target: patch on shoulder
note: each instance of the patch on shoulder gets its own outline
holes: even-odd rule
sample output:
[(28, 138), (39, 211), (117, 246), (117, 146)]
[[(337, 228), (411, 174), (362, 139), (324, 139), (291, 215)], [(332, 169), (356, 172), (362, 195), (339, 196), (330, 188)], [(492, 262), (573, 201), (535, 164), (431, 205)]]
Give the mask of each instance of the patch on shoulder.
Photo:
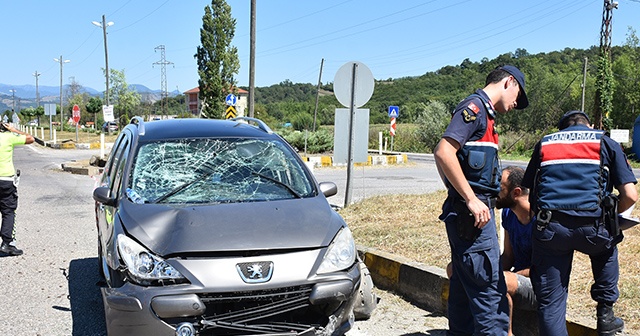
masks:
[(468, 108), (476, 114), (480, 111), (479, 107), (473, 102), (471, 102), (468, 104)]
[(471, 122), (475, 121), (477, 118), (478, 117), (474, 114), (476, 113), (471, 113), (466, 109), (465, 108), (462, 112), (462, 114), (464, 121), (468, 123)]

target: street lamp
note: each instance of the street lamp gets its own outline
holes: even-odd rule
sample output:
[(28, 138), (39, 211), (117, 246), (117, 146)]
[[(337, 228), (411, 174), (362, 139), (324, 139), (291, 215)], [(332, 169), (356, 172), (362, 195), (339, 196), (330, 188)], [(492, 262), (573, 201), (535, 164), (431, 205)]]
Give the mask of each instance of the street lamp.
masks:
[(105, 75), (106, 85), (105, 96), (105, 100), (107, 107), (109, 104), (109, 74), (108, 59), (107, 36), (106, 29), (108, 26), (112, 26), (115, 22), (110, 22), (106, 23), (105, 15), (102, 15), (102, 23), (96, 21), (92, 21), (92, 24), (99, 27), (103, 30), (104, 47), (105, 53)]
[(60, 130), (62, 133), (63, 127), (63, 100), (62, 96), (63, 84), (63, 64), (68, 62), (69, 64), (70, 60), (63, 60), (62, 56), (62, 54), (58, 60), (58, 58), (54, 58), (54, 62), (59, 62), (60, 66), (60, 109), (61, 113), (60, 118)]

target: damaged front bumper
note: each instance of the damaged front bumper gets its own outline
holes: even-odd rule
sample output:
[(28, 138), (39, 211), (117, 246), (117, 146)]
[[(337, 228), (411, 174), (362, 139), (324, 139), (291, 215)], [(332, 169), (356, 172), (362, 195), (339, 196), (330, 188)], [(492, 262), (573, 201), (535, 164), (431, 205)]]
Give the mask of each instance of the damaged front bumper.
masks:
[(155, 336), (166, 335), (175, 335), (178, 328), (192, 329), (198, 335), (310, 335), (321, 336), (342, 335), (351, 328), (354, 322), (353, 309), (357, 300), (361, 274), (358, 263), (347, 270), (321, 277), (317, 276), (306, 283), (274, 288), (251, 289), (219, 292), (215, 292), (210, 288), (199, 288), (193, 285), (178, 285), (163, 287), (143, 287), (128, 283), (119, 288), (103, 288), (102, 292), (105, 311), (106, 322), (109, 335), (151, 334)]

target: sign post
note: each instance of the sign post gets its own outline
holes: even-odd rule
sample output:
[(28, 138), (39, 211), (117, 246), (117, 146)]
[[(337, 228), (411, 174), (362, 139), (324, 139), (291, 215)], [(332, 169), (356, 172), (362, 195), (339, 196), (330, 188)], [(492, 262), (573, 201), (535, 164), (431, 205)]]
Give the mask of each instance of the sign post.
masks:
[(225, 115), (225, 119), (231, 119), (236, 117), (237, 115), (235, 105), (236, 107), (237, 101), (237, 97), (233, 94), (228, 94), (225, 99), (225, 103), (228, 107), (226, 110)]
[(75, 104), (72, 109), (72, 117), (76, 127), (76, 144), (78, 141), (78, 135), (79, 129), (78, 131), (78, 126), (80, 119), (80, 109), (78, 105), (76, 104)]
[[(334, 79), (334, 93), (336, 98), (341, 104), (349, 109), (349, 128), (347, 156), (347, 177), (344, 208), (345, 208), (351, 203), (352, 175), (354, 160), (354, 154), (355, 140), (361, 131), (355, 127), (357, 120), (357, 114), (358, 108), (366, 104), (372, 96), (375, 83), (373, 76), (369, 68), (364, 64), (360, 62), (348, 62), (341, 67), (337, 72)], [(367, 117), (364, 132), (368, 133), (368, 109), (364, 109)], [(338, 109), (336, 109), (336, 114), (338, 113)], [(336, 143), (334, 139), (334, 147)], [(364, 151), (366, 154), (366, 146)]]
[(391, 120), (390, 121), (390, 135), (391, 139), (390, 150), (393, 151), (394, 138), (396, 134), (396, 119), (399, 115), (399, 107), (397, 106), (389, 106), (389, 110), (388, 114)]

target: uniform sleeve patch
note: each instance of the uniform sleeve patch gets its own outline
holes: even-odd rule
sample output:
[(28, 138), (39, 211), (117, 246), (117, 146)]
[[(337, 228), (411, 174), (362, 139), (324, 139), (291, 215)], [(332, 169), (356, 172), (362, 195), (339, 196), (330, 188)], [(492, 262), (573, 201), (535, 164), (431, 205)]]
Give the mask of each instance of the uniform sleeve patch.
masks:
[(475, 121), (477, 118), (477, 116), (473, 113), (470, 112), (466, 109), (465, 108), (462, 112), (462, 114), (464, 121), (468, 123), (471, 122)]
[(469, 109), (475, 113), (478, 113), (480, 110), (478, 106), (473, 102), (470, 102), (468, 106)]

